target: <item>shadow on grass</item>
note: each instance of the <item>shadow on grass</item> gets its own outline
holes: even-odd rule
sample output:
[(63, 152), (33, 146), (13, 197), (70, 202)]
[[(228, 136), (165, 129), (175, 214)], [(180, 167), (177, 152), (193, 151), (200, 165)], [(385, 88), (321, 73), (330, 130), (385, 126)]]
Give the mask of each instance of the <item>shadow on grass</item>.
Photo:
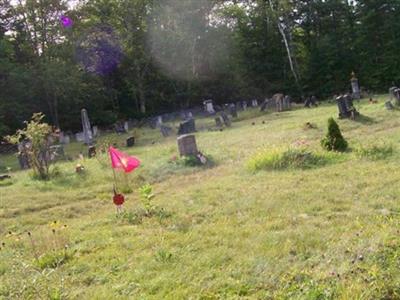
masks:
[(360, 123), (366, 125), (371, 125), (379, 123), (374, 119), (370, 117), (364, 115), (360, 115), (356, 117), (354, 121), (358, 123)]

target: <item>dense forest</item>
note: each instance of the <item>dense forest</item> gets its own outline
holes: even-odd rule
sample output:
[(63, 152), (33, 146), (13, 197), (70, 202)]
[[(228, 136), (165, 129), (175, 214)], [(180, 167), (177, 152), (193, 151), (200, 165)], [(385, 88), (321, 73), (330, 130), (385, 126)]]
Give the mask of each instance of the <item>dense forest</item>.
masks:
[(362, 87), (374, 91), (387, 91), (390, 86), (400, 81), (400, 0), (394, 0), (121, 0), (0, 0), (0, 136), (12, 132), (36, 111), (44, 112), (50, 123), (63, 129), (77, 129), (80, 125), (80, 109), (86, 107), (94, 124), (106, 126), (122, 118), (138, 118), (156, 113), (170, 111), (201, 104), (204, 99), (212, 98), (218, 103), (257, 98), (263, 99), (275, 92), (283, 91), (297, 97), (312, 94), (323, 97), (348, 90), (351, 71), (356, 72)]

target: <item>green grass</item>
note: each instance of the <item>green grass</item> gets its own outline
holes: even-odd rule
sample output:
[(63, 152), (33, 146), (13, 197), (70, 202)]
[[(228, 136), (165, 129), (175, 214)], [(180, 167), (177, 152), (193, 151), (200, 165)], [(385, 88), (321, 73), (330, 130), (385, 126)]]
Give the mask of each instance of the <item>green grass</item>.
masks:
[[(400, 140), (400, 111), (385, 111), (383, 96), (378, 104), (360, 103), (358, 110), (365, 116), (357, 121), (339, 120), (338, 124), (351, 149), (346, 153), (328, 154), (321, 149), (320, 140), (326, 133), (327, 118), (338, 115), (336, 105), (324, 105), (314, 109), (297, 109), (289, 112), (260, 114), (252, 110), (223, 132), (206, 130), (215, 124), (212, 118), (199, 120), (197, 126), (205, 130), (196, 134), (199, 149), (214, 159), (213, 167), (190, 167), (169, 162), (177, 153), (176, 137), (162, 138), (158, 130), (143, 129), (137, 132), (138, 146), (123, 150), (139, 157), (143, 163), (142, 168), (127, 176), (117, 174), (122, 185), (134, 191), (127, 196), (124, 215), (117, 217), (112, 201), (112, 174), (106, 155), (83, 161), (87, 173), (80, 175), (75, 173), (75, 162), (58, 163), (59, 175), (51, 181), (44, 182), (33, 180), (28, 171), (11, 173), (12, 179), (0, 185), (0, 242), (5, 243), (0, 250), (0, 299), (396, 299), (400, 298), (400, 204), (400, 181), (398, 144)], [(307, 151), (329, 158), (328, 163), (314, 165), (310, 168), (294, 167), (248, 172), (248, 162), (261, 153), (267, 157), (275, 149), (289, 149), (305, 143)], [(144, 213), (138, 187), (151, 182), (155, 196), (152, 200), (155, 210), (151, 215)], [(85, 148), (73, 143), (65, 152), (73, 158)], [(33, 235), (34, 247), (28, 235), (28, 230)], [(304, 127), (307, 122), (313, 123), (312, 128)], [(124, 135), (118, 138), (120, 149)], [(59, 226), (51, 226), (57, 219)]]

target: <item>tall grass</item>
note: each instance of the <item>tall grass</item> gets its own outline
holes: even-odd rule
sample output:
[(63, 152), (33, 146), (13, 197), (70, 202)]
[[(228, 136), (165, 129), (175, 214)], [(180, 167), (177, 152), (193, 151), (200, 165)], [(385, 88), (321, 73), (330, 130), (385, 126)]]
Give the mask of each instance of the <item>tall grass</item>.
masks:
[(300, 169), (308, 169), (326, 165), (326, 164), (334, 161), (338, 155), (322, 153), (317, 153), (305, 148), (295, 148), (281, 148), (265, 149), (257, 153), (250, 158), (247, 163), (247, 167), (250, 171), (271, 170)]

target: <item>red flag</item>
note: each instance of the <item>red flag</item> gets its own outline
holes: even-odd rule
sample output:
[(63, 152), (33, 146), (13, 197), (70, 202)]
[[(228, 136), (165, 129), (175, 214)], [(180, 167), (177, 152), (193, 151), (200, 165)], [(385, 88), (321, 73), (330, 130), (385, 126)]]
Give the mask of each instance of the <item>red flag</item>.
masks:
[(122, 169), (127, 173), (128, 173), (134, 170), (138, 167), (140, 166), (140, 162), (136, 157), (130, 156), (110, 146), (109, 150), (110, 158), (111, 158), (112, 168), (117, 169)]

